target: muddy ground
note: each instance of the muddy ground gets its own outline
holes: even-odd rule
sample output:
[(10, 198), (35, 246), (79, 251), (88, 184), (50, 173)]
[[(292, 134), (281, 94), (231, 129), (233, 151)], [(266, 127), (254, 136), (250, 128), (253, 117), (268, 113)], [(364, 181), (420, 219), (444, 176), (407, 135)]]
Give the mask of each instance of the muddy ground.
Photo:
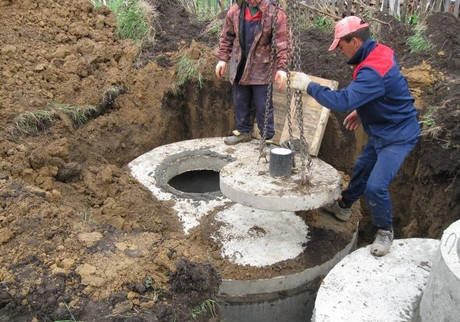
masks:
[[(184, 235), (181, 225), (168, 203), (158, 201), (129, 174), (127, 164), (136, 157), (160, 145), (187, 139), (228, 135), (234, 126), (229, 83), (215, 80), (213, 51), (218, 39), (207, 31), (205, 23), (197, 21), (174, 1), (149, 1), (159, 12), (156, 42), (141, 49), (132, 41), (119, 39), (116, 32), (116, 21), (106, 8), (94, 9), (88, 1), (0, 0), (0, 72), (0, 321), (192, 321), (192, 311), (215, 297), (221, 278), (258, 278), (257, 272), (243, 267), (217, 272), (222, 263), (219, 258), (206, 256), (208, 244), (199, 233)], [(393, 47), (410, 85), (421, 115), (431, 114), (419, 143), (406, 161), (392, 186), (396, 238), (421, 237), (439, 238), (446, 227), (460, 217), (458, 173), (460, 169), (459, 102), (460, 33), (458, 20), (449, 14), (435, 14), (428, 18), (425, 34), (435, 48), (421, 53), (410, 53), (406, 41), (412, 30), (391, 17), (378, 15), (373, 24), (376, 39)], [(351, 77), (351, 70), (340, 55), (326, 52), (332, 35), (319, 29), (311, 29), (302, 34), (302, 69), (309, 74), (339, 81), (340, 87), (346, 86)], [(333, 113), (329, 119), (319, 157), (348, 174), (366, 137), (361, 133), (347, 133), (340, 125), (345, 115)], [(176, 66), (184, 54), (199, 66), (202, 82), (192, 79), (181, 86)], [(54, 112), (53, 117), (35, 129), (17, 127), (17, 118), (39, 110)], [(61, 109), (55, 107), (64, 104), (76, 107), (94, 106), (90, 122), (80, 125)], [(372, 230), (365, 208), (360, 225), (360, 244), (371, 242)], [(196, 315), (197, 320), (207, 321), (211, 318), (209, 312)], [(271, 271), (270, 276), (284, 273), (277, 267)]]

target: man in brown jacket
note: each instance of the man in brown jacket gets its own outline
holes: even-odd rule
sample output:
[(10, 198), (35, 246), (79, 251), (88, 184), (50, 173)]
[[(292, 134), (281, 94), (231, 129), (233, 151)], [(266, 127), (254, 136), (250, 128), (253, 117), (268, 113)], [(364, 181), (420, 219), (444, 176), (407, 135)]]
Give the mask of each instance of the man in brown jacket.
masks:
[[(275, 80), (286, 78), (287, 62), (287, 37), (286, 16), (283, 10), (275, 5), (271, 0), (245, 0), (233, 5), (227, 13), (216, 56), (219, 60), (216, 66), (216, 75), (219, 79), (224, 75), (229, 63), (229, 79), (232, 85), (233, 99), (233, 104), (237, 129), (233, 131), (233, 135), (223, 139), (226, 144), (232, 145), (250, 140), (253, 126), (251, 122), (251, 107), (255, 108), (256, 120), (261, 136), (268, 140), (274, 136), (274, 126), (272, 96), (269, 100), (269, 106), (268, 117), (265, 130), (265, 113), (269, 82)], [(275, 57), (272, 57), (272, 46), (276, 46)], [(277, 15), (275, 28), (272, 26), (276, 15)]]

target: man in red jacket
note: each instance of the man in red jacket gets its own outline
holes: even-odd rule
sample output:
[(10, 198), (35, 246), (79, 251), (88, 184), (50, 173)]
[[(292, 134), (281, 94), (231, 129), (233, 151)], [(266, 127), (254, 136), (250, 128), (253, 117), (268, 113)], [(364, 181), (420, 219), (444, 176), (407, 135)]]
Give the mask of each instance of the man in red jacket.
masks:
[(334, 90), (311, 81), (307, 74), (296, 72), (291, 73), (291, 88), (305, 91), (323, 106), (337, 112), (345, 112), (349, 113), (344, 122), (345, 129), (355, 130), (361, 123), (369, 138), (354, 166), (351, 180), (347, 188), (342, 192), (341, 197), (325, 209), (341, 221), (349, 221), (351, 214), (351, 205), (364, 195), (372, 215), (373, 222), (377, 230), (375, 239), (369, 250), (376, 256), (383, 256), (389, 252), (393, 241), (392, 206), (389, 190), (389, 186), (407, 155), (415, 147), (420, 131), (416, 110), (406, 79), (401, 73), (392, 49), (371, 39), (368, 23), (355, 16), (349, 16), (336, 23), (334, 40), (329, 49), (331, 51), (338, 48), (348, 60), (347, 64), (354, 65), (353, 80), (346, 88)]
[[(265, 123), (265, 112), (269, 81), (286, 78), (287, 58), (287, 41), (286, 18), (284, 11), (270, 0), (245, 0), (233, 5), (227, 13), (216, 56), (219, 60), (215, 68), (216, 77), (221, 78), (225, 73), (229, 64), (229, 79), (232, 85), (233, 105), (235, 114), (236, 128), (231, 136), (224, 138), (225, 144), (232, 145), (251, 140), (251, 133), (253, 126), (251, 119), (251, 108), (255, 108), (256, 120), (261, 136), (268, 140), (275, 136), (272, 98), (269, 96), (268, 116), (267, 123)], [(275, 57), (271, 57), (272, 46), (276, 46), (276, 52)], [(272, 28), (275, 15), (277, 19), (273, 36)]]

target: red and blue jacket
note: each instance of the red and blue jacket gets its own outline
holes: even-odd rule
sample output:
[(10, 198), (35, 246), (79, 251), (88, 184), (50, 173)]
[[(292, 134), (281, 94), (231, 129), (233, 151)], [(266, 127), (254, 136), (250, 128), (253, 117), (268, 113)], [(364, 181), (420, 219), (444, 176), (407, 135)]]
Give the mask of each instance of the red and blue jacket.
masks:
[(364, 129), (369, 136), (378, 138), (382, 145), (406, 141), (416, 139), (420, 133), (420, 126), (417, 119), (417, 111), (413, 104), (414, 100), (410, 93), (406, 78), (401, 73), (392, 49), (384, 45), (376, 43), (373, 39), (368, 39), (347, 63), (355, 65), (353, 80), (347, 87), (340, 90), (334, 90), (313, 82), (308, 85), (307, 92), (323, 106), (337, 112), (348, 112), (356, 109)]

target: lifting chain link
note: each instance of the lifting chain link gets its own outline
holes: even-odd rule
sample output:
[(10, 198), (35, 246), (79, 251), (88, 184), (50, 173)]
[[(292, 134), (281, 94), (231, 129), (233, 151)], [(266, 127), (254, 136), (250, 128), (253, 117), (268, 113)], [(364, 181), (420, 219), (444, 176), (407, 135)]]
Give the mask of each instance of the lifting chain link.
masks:
[[(302, 91), (298, 90), (294, 90), (294, 101), (298, 128), (299, 130), (299, 141), (298, 147), (300, 154), (300, 159), (301, 163), (300, 167), (301, 183), (306, 186), (310, 181), (312, 174), (311, 165), (312, 167), (312, 161), (309, 152), (309, 146), (304, 134)], [(289, 70), (301, 71), (301, 61), (300, 30), (301, 23), (300, 18), (302, 14), (300, 5), (297, 0), (292, 1), (287, 1), (288, 5), (288, 15), (292, 32), (292, 43), (293, 53), (288, 55), (292, 58)], [(290, 104), (292, 97), (292, 93), (290, 87), (290, 74), (288, 71), (287, 84), (288, 119), (289, 131), (289, 137), (291, 148), (292, 150), (295, 146), (293, 141), (292, 126), (290, 111)], [(288, 43), (289, 50), (291, 46)]]
[[(295, 168), (295, 150), (293, 147), (294, 141), (293, 137), (292, 122), (290, 103), (292, 99), (291, 80), (291, 76), (290, 71), (293, 70), (293, 55), (292, 50), (293, 46), (292, 41), (292, 27), (290, 27), (294, 25), (293, 16), (294, 18), (293, 7), (288, 1), (287, 12), (287, 33), (288, 31), (287, 40), (287, 82), (286, 80), (287, 86), (286, 90), (287, 112), (288, 132), (289, 136), (288, 147), (292, 150), (293, 160), (293, 165)], [(282, 144), (285, 142), (281, 142)]]
[(272, 3), (274, 4), (275, 8), (272, 24), (272, 29), (271, 50), (269, 66), (269, 73), (267, 93), (265, 102), (264, 125), (263, 129), (259, 143), (259, 154), (258, 163), (261, 158), (264, 158), (267, 163), (268, 161), (267, 156), (266, 141), (266, 137), (268, 122), (273, 90), (273, 77), (275, 61), (276, 53), (276, 30), (278, 19), (279, 8), (279, 4), (278, 0), (273, 0)]

